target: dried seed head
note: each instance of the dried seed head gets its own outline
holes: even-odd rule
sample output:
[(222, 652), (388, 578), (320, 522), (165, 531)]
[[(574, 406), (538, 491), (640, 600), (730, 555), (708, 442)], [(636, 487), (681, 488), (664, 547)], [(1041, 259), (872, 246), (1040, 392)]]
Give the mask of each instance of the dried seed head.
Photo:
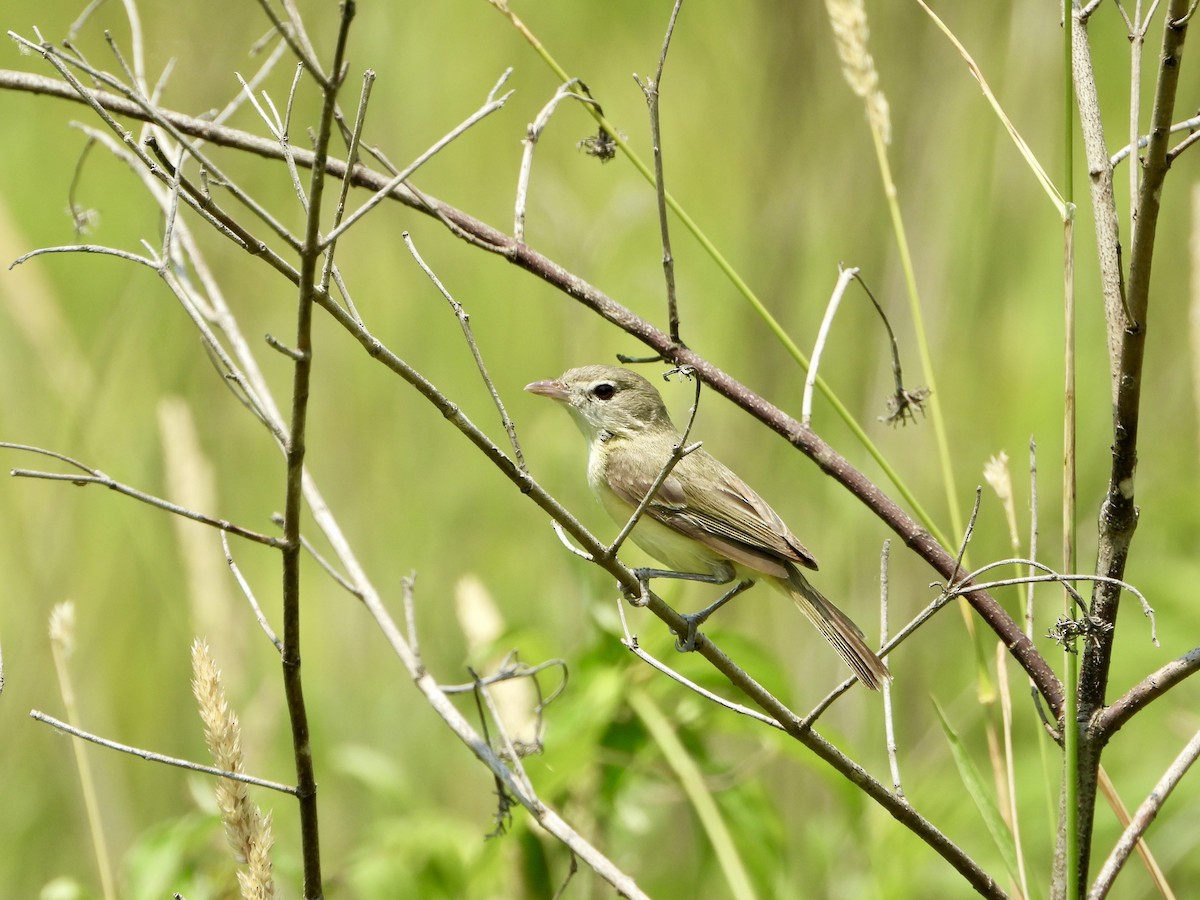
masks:
[(867, 47), (869, 32), (863, 0), (826, 0), (826, 7), (829, 14), (844, 75), (853, 91), (866, 101), (868, 119), (885, 144), (890, 143), (891, 135), (890, 115), (887, 100), (879, 86), (879, 76)]

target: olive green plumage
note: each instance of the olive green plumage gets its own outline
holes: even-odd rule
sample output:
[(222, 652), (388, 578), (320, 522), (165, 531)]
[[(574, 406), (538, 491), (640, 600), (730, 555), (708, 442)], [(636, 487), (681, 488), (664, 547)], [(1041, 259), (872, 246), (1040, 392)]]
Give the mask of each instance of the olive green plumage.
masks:
[[(765, 580), (788, 595), (869, 688), (876, 689), (891, 674), (867, 644), (857, 626), (808, 582), (800, 568), (817, 569), (816, 561), (774, 510), (734, 472), (700, 448), (680, 459), (651, 501), (630, 536), (639, 547), (675, 571), (706, 575), (723, 582), (738, 579)], [(658, 390), (639, 374), (614, 366), (594, 365), (569, 370), (558, 379), (532, 383), (525, 390), (562, 402), (589, 441), (588, 482), (612, 519), (623, 525), (651, 488), (681, 437), (672, 422)]]

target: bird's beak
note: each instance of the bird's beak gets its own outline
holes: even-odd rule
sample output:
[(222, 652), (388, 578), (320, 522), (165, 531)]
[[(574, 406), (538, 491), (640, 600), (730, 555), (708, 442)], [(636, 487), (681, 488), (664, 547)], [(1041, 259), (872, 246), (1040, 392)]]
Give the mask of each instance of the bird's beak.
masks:
[(531, 383), (525, 386), (524, 390), (537, 395), (560, 401), (566, 401), (570, 395), (566, 385), (560, 380), (545, 380)]

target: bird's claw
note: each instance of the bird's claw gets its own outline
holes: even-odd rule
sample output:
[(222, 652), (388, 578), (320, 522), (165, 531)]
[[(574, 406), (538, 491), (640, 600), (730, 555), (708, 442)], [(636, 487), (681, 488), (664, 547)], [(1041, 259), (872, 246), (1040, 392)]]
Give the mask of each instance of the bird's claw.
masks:
[(699, 627), (707, 617), (706, 615), (693, 614), (680, 616), (686, 622), (686, 628), (683, 634), (676, 633), (675, 649), (682, 653), (692, 652), (696, 649), (695, 642)]
[(645, 607), (650, 602), (650, 591), (648, 578), (635, 569), (634, 573), (638, 578), (640, 590), (636, 593), (627, 589), (623, 590), (623, 594), (630, 604), (636, 607)]

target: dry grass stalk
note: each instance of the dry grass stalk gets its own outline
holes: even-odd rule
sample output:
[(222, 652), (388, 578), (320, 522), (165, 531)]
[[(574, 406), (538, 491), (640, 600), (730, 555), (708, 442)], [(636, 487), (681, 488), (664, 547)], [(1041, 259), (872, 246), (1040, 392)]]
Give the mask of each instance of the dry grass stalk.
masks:
[[(237, 877), (244, 900), (270, 900), (275, 896), (270, 855), (273, 840), (270, 817), (249, 801), (247, 784), (221, 777), (216, 784), (216, 798), (225, 826), (226, 836), (238, 862), (247, 866)], [(244, 757), (241, 744), (239, 720), (228, 704), (220, 678), (220, 673), (212, 660), (205, 642), (197, 638), (192, 647), (193, 689), (205, 727), (205, 740), (218, 767), (241, 774), (244, 770)]]

